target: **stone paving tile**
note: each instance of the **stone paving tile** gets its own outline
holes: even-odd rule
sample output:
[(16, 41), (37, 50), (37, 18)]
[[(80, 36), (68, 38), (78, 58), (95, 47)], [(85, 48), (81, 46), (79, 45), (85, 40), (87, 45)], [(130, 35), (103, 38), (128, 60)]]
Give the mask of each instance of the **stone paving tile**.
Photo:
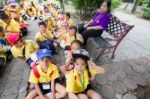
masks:
[(145, 80), (140, 76), (133, 76), (133, 80), (136, 82), (137, 82), (138, 85), (142, 86), (146, 86), (147, 85)]
[(112, 86), (117, 93), (122, 94), (126, 93), (127, 91), (127, 87), (125, 86), (126, 85), (120, 82), (117, 81), (113, 83)]
[(106, 74), (106, 76), (107, 80), (112, 81), (116, 81), (117, 80), (117, 76), (113, 73), (110, 72)]
[(118, 71), (115, 73), (117, 77), (117, 80), (122, 82), (126, 77), (127, 79), (127, 76), (125, 72), (118, 70), (120, 71)]
[(125, 94), (123, 97), (123, 99), (137, 99), (137, 97), (133, 95), (129, 94)]
[(109, 85), (106, 85), (102, 86), (102, 92), (103, 96), (110, 99), (110, 98), (114, 98), (115, 94), (115, 93), (114, 89), (110, 86)]
[(123, 83), (124, 83), (129, 90), (135, 90), (137, 87), (137, 82), (132, 81), (134, 80), (128, 79), (124, 79)]
[(96, 79), (97, 83), (101, 84), (99, 85), (103, 85), (107, 84), (107, 79), (105, 75), (96, 75)]

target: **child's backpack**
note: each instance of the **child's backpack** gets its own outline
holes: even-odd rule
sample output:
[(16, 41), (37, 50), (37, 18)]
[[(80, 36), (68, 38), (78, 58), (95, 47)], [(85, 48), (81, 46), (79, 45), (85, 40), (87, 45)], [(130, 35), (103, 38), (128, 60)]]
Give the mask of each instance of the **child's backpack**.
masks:
[(1, 37), (0, 40), (0, 45), (6, 45), (6, 43)]
[[(32, 68), (32, 70), (36, 78), (39, 78), (40, 76), (39, 71), (38, 71), (36, 66)], [(54, 73), (54, 72), (53, 70), (50, 74), (51, 77)]]

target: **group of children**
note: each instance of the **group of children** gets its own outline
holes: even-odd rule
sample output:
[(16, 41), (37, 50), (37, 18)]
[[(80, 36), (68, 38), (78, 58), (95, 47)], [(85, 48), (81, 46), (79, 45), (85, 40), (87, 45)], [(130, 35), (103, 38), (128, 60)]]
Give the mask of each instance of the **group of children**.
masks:
[[(14, 16), (13, 18), (12, 14), (8, 14), (9, 10), (5, 8), (3, 12), (2, 10), (0, 13), (1, 24), (0, 29), (0, 54), (2, 50), (4, 54), (9, 51), (9, 56), (10, 52), (14, 58), (21, 58), (24, 62), (28, 64), (31, 69), (31, 72), (29, 78), (29, 83), (33, 84), (33, 88), (31, 88), (30, 92), (27, 94), (26, 99), (59, 99), (63, 98), (68, 95), (69, 99), (102, 99), (101, 95), (96, 92), (93, 88), (91, 82), (95, 79), (95, 75), (104, 73), (105, 70), (101, 67), (95, 65), (91, 59), (88, 52), (86, 50), (82, 49), (82, 45), (84, 41), (82, 37), (78, 32), (78, 30), (74, 23), (71, 19), (70, 13), (65, 13), (61, 10), (56, 7), (56, 5), (50, 3), (45, 5), (36, 5), (32, 2), (27, 8), (24, 2), (20, 2), (20, 7), (16, 6), (19, 11), (19, 15)], [(20, 19), (25, 24), (27, 23), (26, 19), (32, 19), (32, 18), (40, 20), (38, 25), (39, 29), (35, 36), (35, 42), (31, 40), (24, 40), (20, 28)], [(53, 55), (57, 52), (58, 46), (64, 49), (65, 58), (66, 60), (63, 66), (57, 67)], [(62, 76), (65, 78), (63, 83), (59, 80)], [(26, 10), (26, 14), (22, 11), (22, 10)], [(3, 41), (5, 42), (1, 42), (1, 38)], [(16, 11), (16, 14), (18, 10), (14, 10)], [(19, 18), (19, 21), (16, 20)]]

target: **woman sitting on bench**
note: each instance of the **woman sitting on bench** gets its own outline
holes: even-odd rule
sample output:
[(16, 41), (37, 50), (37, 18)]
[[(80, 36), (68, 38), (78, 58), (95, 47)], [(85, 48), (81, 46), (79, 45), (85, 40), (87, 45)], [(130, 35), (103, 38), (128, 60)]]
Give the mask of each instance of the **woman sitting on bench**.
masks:
[(86, 24), (83, 24), (79, 25), (79, 27), (78, 32), (81, 33), (84, 39), (84, 45), (86, 45), (87, 41), (88, 38), (91, 37), (95, 37), (99, 36), (104, 32), (102, 31), (106, 29), (108, 24), (109, 24), (110, 20), (110, 11), (111, 3), (110, 1), (106, 1), (104, 2), (103, 2), (100, 9), (93, 18), (93, 19)]

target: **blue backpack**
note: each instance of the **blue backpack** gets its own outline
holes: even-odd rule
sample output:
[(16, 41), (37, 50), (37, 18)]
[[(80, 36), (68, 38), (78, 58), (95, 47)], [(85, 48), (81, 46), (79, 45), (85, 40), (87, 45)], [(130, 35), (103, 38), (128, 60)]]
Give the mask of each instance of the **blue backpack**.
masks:
[(0, 40), (0, 45), (6, 45), (6, 43), (1, 37)]

